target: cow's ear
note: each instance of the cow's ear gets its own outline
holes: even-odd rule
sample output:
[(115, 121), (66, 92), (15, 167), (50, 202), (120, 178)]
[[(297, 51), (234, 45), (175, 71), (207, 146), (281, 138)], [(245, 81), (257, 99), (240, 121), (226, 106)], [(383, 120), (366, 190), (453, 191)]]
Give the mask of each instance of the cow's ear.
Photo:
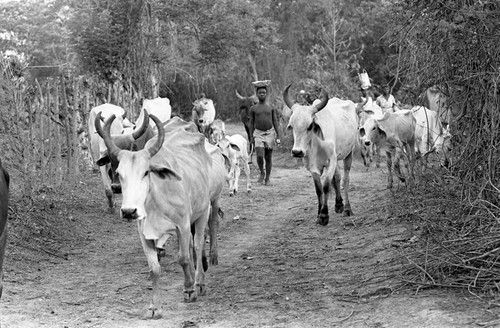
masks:
[(107, 155), (102, 156), (104, 157), (99, 158), (96, 162), (97, 165), (99, 166), (103, 166), (109, 164), (111, 162), (109, 156)]
[(168, 167), (156, 164), (151, 164), (150, 167), (150, 171), (156, 174), (162, 179), (164, 179), (170, 176), (180, 181), (182, 180), (182, 177), (174, 171)]
[(360, 127), (359, 130), (359, 135), (362, 137), (366, 136), (365, 135), (365, 131), (364, 127)]
[(237, 145), (233, 143), (230, 144), (230, 145), (232, 149), (236, 151), (240, 151), (241, 150), (238, 145)]
[(314, 120), (311, 124), (311, 128), (312, 132), (316, 135), (322, 140), (324, 140), (324, 136), (321, 128), (319, 124), (316, 123), (316, 120)]
[(382, 139), (386, 139), (387, 137), (387, 135), (384, 130), (383, 131), (380, 127), (376, 128), (378, 129), (378, 133)]
[(230, 167), (231, 164), (230, 161), (229, 157), (226, 154), (222, 153), (222, 154), (225, 164), (226, 167)]

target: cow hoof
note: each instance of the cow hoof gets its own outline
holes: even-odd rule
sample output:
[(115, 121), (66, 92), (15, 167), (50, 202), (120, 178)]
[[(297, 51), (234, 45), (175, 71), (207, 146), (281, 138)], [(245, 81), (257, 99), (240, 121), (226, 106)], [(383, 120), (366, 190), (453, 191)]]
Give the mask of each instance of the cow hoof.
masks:
[(344, 210), (344, 206), (341, 202), (340, 204), (336, 204), (335, 207), (335, 212), (338, 213), (342, 213)]
[(197, 294), (195, 290), (191, 290), (189, 291), (184, 291), (184, 302), (188, 303), (193, 302), (195, 302), (197, 299)]
[(352, 211), (349, 209), (345, 209), (343, 215), (344, 217), (348, 217), (353, 215)]
[(253, 191), (251, 189), (247, 189), (247, 193), (251, 193)]
[(326, 226), (329, 222), (329, 216), (327, 215), (319, 215), (317, 219), (317, 223), (321, 225)]
[(197, 288), (199, 288), (199, 295), (201, 296), (205, 296), (206, 292), (206, 285), (204, 284), (201, 284), (197, 285)]
[(150, 306), (147, 311), (145, 317), (147, 319), (154, 319), (156, 320), (162, 318), (162, 311), (156, 307)]
[(229, 196), (232, 197), (234, 196), (234, 193), (232, 192), (230, 192)]
[(108, 213), (111, 214), (115, 214), (115, 208), (113, 207), (109, 207), (108, 209)]

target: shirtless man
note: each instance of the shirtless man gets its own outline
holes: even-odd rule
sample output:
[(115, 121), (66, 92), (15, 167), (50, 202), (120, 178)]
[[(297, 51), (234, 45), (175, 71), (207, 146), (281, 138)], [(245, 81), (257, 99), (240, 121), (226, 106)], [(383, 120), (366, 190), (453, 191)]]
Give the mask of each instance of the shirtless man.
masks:
[[(257, 163), (260, 171), (259, 183), (265, 183), (265, 185), (270, 185), (270, 176), (272, 168), (272, 151), (275, 144), (280, 144), (279, 129), (278, 127), (276, 111), (268, 105), (265, 102), (267, 95), (267, 87), (257, 87), (256, 90), (259, 103), (252, 106), (250, 110), (250, 134), (251, 138), (250, 143), (255, 143), (255, 147), (257, 159)], [(265, 161), (265, 172), (264, 169), (264, 159)]]

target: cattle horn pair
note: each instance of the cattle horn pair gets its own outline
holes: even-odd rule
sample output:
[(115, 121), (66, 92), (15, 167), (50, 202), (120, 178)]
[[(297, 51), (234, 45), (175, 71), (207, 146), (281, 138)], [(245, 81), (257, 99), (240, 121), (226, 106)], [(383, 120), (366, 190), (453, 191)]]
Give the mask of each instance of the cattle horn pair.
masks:
[[(328, 94), (326, 91), (322, 90), (321, 95), (321, 102), (315, 106), (316, 112), (318, 112), (324, 108), (327, 104), (329, 99)], [(291, 109), (294, 104), (289, 95), (288, 92), (292, 84), (290, 84), (284, 89), (283, 94), (283, 99), (286, 105)]]
[(237, 96), (240, 100), (245, 100), (246, 98), (240, 95), (236, 89), (235, 92)]
[[(153, 115), (149, 115), (147, 111), (144, 109), (145, 118), (141, 126), (138, 131), (134, 132), (132, 135), (135, 140), (142, 136), (146, 130), (149, 124), (149, 119), (146, 117), (150, 117), (155, 123), (158, 129), (158, 137), (154, 145), (147, 148), (147, 150), (152, 158), (161, 148), (165, 138), (165, 131), (163, 126), (160, 121), (157, 117)], [(117, 158), (119, 153), (121, 150), (115, 143), (112, 138), (110, 133), (110, 129), (113, 122), (116, 117), (114, 114), (110, 116), (108, 120), (105, 123), (103, 128), (100, 123), (101, 119), (101, 113), (98, 113), (95, 122), (95, 127), (97, 132), (103, 139), (107, 148), (108, 148), (108, 153), (110, 157)]]

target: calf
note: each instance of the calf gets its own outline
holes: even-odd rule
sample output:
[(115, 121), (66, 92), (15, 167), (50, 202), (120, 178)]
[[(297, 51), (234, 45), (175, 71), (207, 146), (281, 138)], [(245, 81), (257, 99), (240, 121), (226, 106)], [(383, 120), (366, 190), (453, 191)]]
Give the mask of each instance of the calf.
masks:
[(2, 167), (1, 160), (0, 163), (0, 297), (1, 299), (3, 288), (3, 261), (6, 247), (7, 243), (7, 228), (8, 208), (9, 188), (9, 184), (10, 180), (8, 172)]
[(209, 142), (215, 145), (216, 145), (224, 138), (225, 138), (225, 122), (219, 119), (217, 119), (213, 121), (213, 122), (210, 126), (208, 132), (208, 138)]
[(411, 179), (413, 174), (412, 169), (415, 150), (415, 130), (416, 122), (411, 110), (403, 110), (392, 113), (386, 111), (382, 118), (369, 117), (363, 126), (359, 128), (359, 134), (363, 143), (368, 147), (373, 143), (378, 147), (385, 150), (387, 159), (388, 177), (388, 188), (392, 188), (393, 184), (392, 167), (392, 158), (394, 158), (394, 166), (396, 173), (401, 181), (405, 181), (400, 169), (400, 157), (404, 156), (408, 160), (404, 163), (409, 172), (409, 178)]
[(247, 150), (247, 141), (241, 134), (235, 134), (231, 136), (227, 136), (218, 143), (218, 145), (221, 150), (223, 155), (228, 159), (229, 173), (228, 177), (229, 181), (230, 196), (234, 196), (238, 191), (238, 182), (241, 171), (240, 166), (240, 161), (242, 161), (247, 179), (247, 192), (251, 192), (249, 157), (250, 157)]

